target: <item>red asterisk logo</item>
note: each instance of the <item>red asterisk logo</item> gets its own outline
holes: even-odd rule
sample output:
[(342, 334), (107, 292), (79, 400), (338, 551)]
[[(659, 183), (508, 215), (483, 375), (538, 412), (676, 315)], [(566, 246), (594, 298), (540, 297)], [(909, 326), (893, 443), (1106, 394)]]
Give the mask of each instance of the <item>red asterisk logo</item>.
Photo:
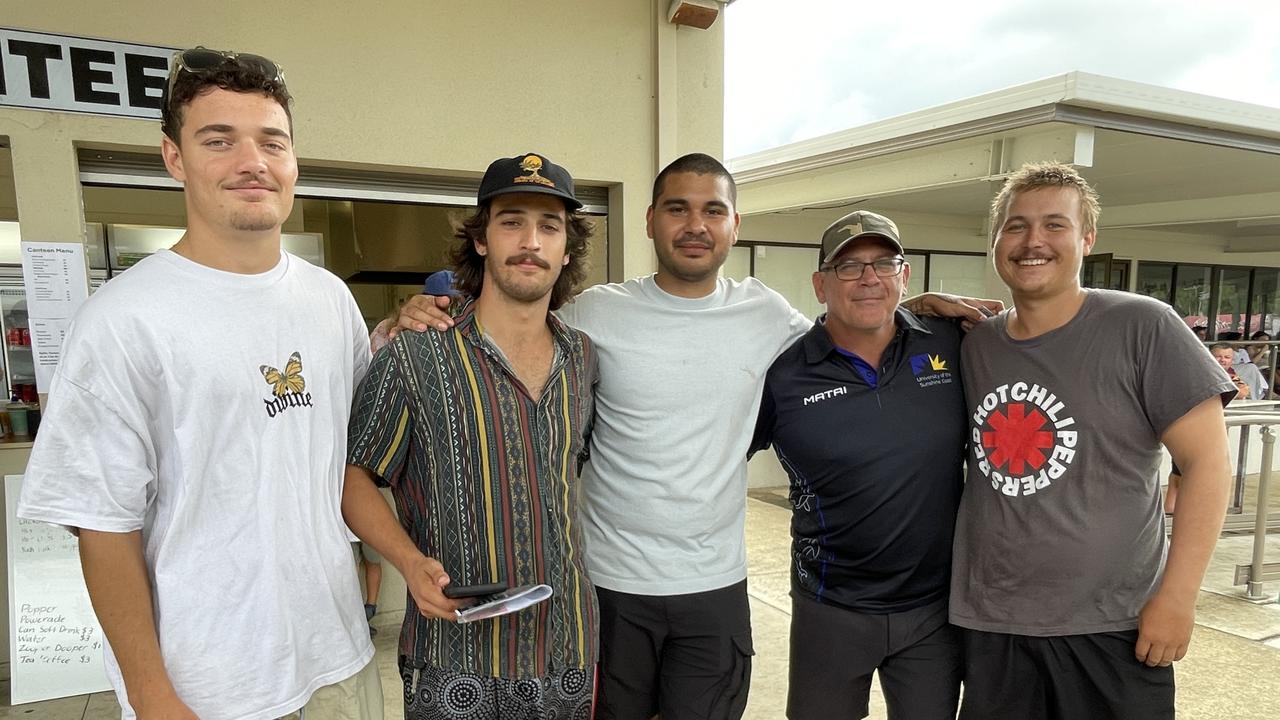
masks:
[(1010, 403), (1007, 407), (1008, 415), (995, 411), (988, 421), (992, 430), (982, 432), (982, 443), (988, 448), (992, 462), (997, 466), (1007, 466), (1010, 473), (1019, 474), (1024, 472), (1028, 463), (1035, 469), (1041, 468), (1047, 458), (1043, 450), (1053, 447), (1053, 433), (1043, 429), (1046, 423), (1046, 417), (1033, 405), (1031, 415), (1026, 414), (1026, 405), (1022, 403)]

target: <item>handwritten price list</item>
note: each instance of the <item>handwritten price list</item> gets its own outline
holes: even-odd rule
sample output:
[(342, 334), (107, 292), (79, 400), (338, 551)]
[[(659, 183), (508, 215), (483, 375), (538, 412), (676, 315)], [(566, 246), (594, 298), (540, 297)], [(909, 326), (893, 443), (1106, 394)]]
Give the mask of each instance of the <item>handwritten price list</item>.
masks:
[(69, 623), (66, 614), (56, 606), (35, 606), (25, 603), (20, 606), (16, 624), (16, 641), (18, 653), (18, 663), (24, 665), (70, 665), (74, 663), (87, 665), (101, 659), (102, 647), (100, 632), (96, 624), (88, 625)]
[(17, 704), (108, 689), (103, 664), (103, 637), (90, 603), (79, 562), (77, 539), (62, 527), (17, 518), (14, 513), (21, 480), (21, 476), (6, 476), (9, 561), (11, 680), (12, 703)]

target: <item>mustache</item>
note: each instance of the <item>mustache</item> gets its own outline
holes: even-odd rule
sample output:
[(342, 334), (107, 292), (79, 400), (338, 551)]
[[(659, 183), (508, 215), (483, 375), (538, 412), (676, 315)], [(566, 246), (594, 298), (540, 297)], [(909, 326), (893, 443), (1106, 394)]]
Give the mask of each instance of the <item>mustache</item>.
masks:
[(280, 189), (273, 183), (262, 180), (251, 180), (249, 181), (241, 181), (223, 186), (227, 189), (246, 189), (250, 188), (261, 189), (276, 191)]
[(698, 247), (706, 249), (712, 249), (713, 243), (707, 240), (696, 238), (684, 238), (686, 239), (677, 240), (674, 244), (675, 247)]
[(530, 262), (544, 269), (549, 269), (550, 265), (543, 259), (531, 253), (525, 253), (520, 255), (509, 257), (505, 264), (510, 265), (516, 265), (525, 262)]

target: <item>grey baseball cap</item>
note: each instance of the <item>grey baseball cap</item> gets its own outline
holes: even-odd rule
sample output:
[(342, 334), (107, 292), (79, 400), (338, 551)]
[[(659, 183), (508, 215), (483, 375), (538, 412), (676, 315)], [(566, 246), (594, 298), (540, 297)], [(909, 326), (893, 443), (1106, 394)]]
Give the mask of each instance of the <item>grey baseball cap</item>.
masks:
[(831, 224), (823, 233), (818, 265), (819, 269), (831, 262), (851, 241), (862, 237), (876, 237), (882, 239), (899, 254), (905, 254), (896, 224), (887, 217), (865, 210), (858, 210), (843, 217)]

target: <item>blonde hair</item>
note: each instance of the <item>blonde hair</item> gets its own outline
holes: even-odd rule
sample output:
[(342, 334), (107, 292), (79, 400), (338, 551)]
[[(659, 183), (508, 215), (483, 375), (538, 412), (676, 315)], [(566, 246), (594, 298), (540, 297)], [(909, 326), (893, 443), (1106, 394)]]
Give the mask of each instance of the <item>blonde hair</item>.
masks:
[(1084, 233), (1095, 232), (1101, 211), (1097, 193), (1083, 177), (1071, 166), (1057, 162), (1027, 163), (1006, 179), (1005, 183), (992, 202), (990, 211), (991, 225), (991, 241), (995, 240), (1007, 216), (1009, 207), (1015, 194), (1046, 187), (1066, 187), (1074, 189), (1079, 194)]

